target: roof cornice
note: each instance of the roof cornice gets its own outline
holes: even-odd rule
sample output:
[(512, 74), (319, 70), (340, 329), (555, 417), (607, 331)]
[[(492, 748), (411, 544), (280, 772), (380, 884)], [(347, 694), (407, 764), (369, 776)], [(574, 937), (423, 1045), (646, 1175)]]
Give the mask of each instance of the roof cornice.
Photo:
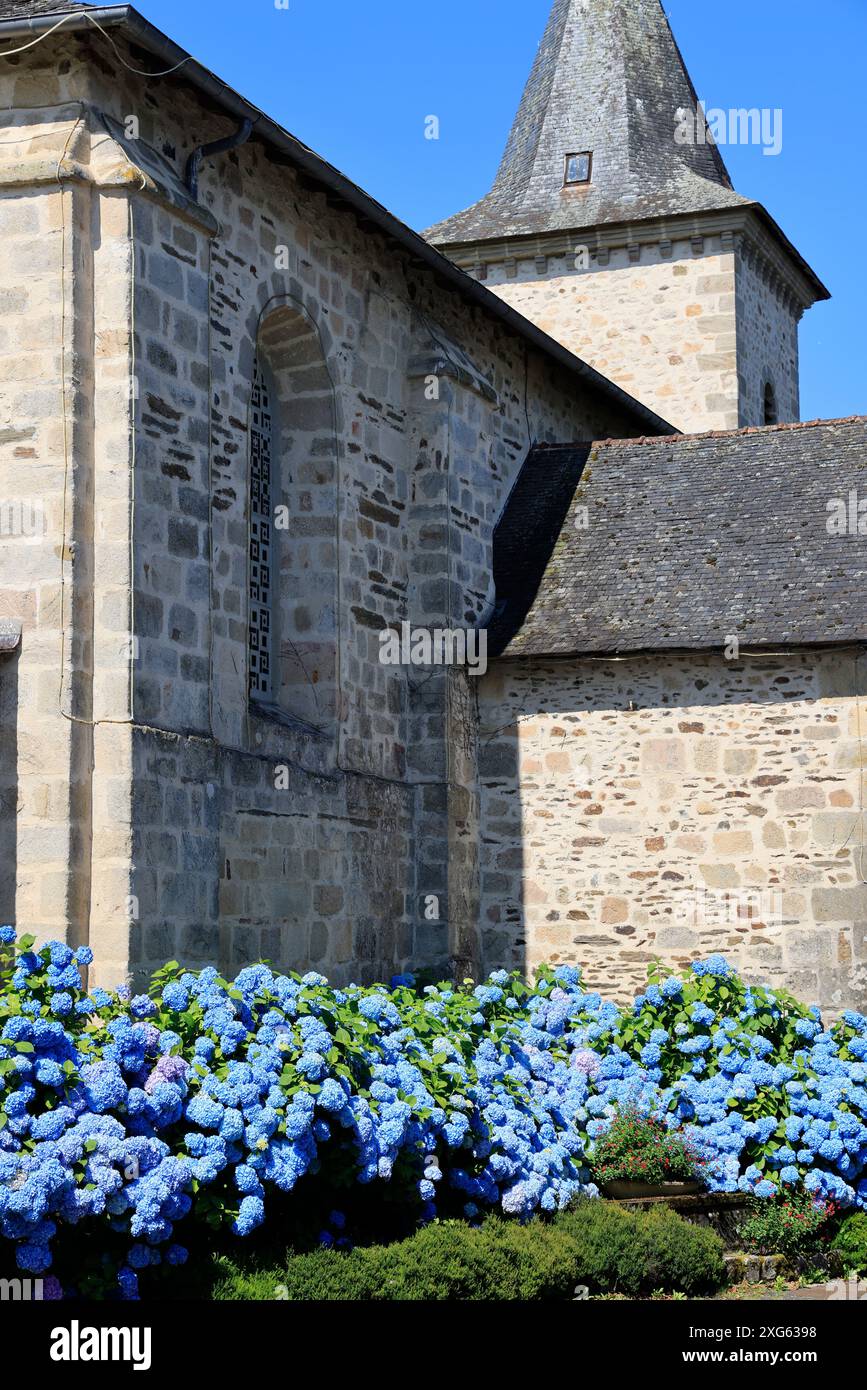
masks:
[(816, 302), (831, 299), (831, 293), (781, 230), (773, 218), (760, 203), (748, 203), (741, 206), (659, 217), (528, 235), (449, 244), (447, 254), (460, 268), (477, 272), (479, 268), (510, 261), (574, 255), (578, 246), (586, 246), (592, 257), (628, 247), (657, 246), (693, 238), (729, 237), (733, 248), (742, 239), (749, 240), (806, 309)]

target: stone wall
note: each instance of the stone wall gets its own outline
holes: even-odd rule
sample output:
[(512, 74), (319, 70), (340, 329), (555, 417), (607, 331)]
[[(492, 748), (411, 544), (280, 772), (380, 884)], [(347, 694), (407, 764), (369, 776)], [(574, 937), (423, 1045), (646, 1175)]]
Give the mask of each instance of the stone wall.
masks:
[(753, 980), (780, 985), (833, 1011), (867, 1002), (867, 888), (864, 881), (864, 660), (844, 651), (727, 661), (720, 655), (642, 657), (617, 661), (499, 661), (481, 683), (482, 873), (483, 963), (531, 968), (544, 961), (580, 963), (593, 986), (624, 1000), (639, 989), (655, 956), (679, 968), (699, 954), (720, 950)]
[(541, 274), (533, 259), (489, 265), (485, 283), (506, 301), (678, 428), (687, 432), (735, 428), (739, 425), (735, 306), (735, 261), (733, 247), (724, 251), (718, 238), (704, 240), (697, 256), (688, 238), (668, 244), (664, 251), (657, 245), (614, 248), (605, 258), (547, 257)]
[(751, 244), (744, 242), (738, 248), (736, 283), (737, 327), (737, 356), (740, 391), (740, 422), (741, 426), (765, 424), (764, 389), (769, 382), (773, 389), (779, 422), (800, 420), (800, 393), (798, 325), (801, 313), (794, 313), (779, 284), (767, 272), (767, 263), (753, 254)]
[[(234, 129), (180, 84), (147, 82), (102, 61), (102, 39), (56, 37), (0, 71), (1, 104), (46, 108), (5, 177), (13, 198), (4, 249), (5, 307), (16, 321), (2, 340), (3, 382), (27, 377), (0, 395), (7, 473), (17, 482), (22, 450), (36, 450), (34, 490), (50, 503), (50, 532), (24, 572), (12, 557), (1, 587), (5, 609), (26, 619), (21, 657), (0, 657), (7, 781), (31, 781), (17, 825), (19, 924), (91, 942), (100, 983), (145, 973), (171, 956), (231, 968), (264, 954), (290, 967), (320, 966), (336, 979), (380, 977), (408, 962), (473, 961), (478, 898), (474, 691), (465, 674), (382, 665), (379, 634), (402, 621), (453, 626), (475, 623), (489, 606), (492, 525), (531, 441), (643, 433), (645, 424), (444, 284), (255, 142), (203, 165), (198, 204), (183, 189), (182, 174), (189, 151)], [(334, 393), (332, 547), (311, 529), (296, 536), (320, 595), (323, 567), (333, 566), (336, 691), (334, 725), (320, 730), (288, 714), (251, 709), (247, 693), (248, 433), (253, 363), (261, 325), (273, 305), (290, 306), (315, 329)], [(292, 496), (317, 525), (317, 506), (299, 473)], [(57, 229), (60, 200), (70, 208), (65, 252)], [(49, 356), (31, 361), (20, 352), (25, 337)], [(56, 355), (67, 331), (75, 336), (62, 365)], [(48, 815), (50, 826), (30, 835), (30, 819)], [(29, 117), (13, 111), (7, 122), (25, 128)]]
[[(187, 274), (210, 281), (209, 310), (192, 298), (177, 265), (177, 214), (161, 210), (150, 228), (138, 219), (139, 397), (157, 417), (143, 475), (136, 586), (149, 627), (137, 681), (138, 721), (174, 733), (178, 739), (167, 781), (158, 795), (164, 740), (143, 733), (137, 741), (136, 821), (151, 849), (137, 857), (140, 970), (174, 953), (194, 962), (217, 957), (227, 968), (263, 954), (297, 968), (319, 967), (336, 979), (381, 977), (412, 962), (442, 965), (464, 949), (469, 915), (477, 905), (472, 856), (457, 883), (451, 848), (474, 798), (473, 771), (455, 764), (459, 719), (472, 713), (448, 692), (463, 677), (382, 665), (380, 633), (404, 620), (423, 626), (476, 624), (489, 601), (492, 526), (530, 440), (636, 427), (587, 398), (574, 382), (394, 257), (390, 249), (252, 145), (202, 172), (202, 201), (221, 225), (214, 239), (184, 240)], [(250, 708), (247, 697), (247, 429), (252, 366), (260, 321), (273, 304), (290, 304), (314, 326), (333, 385), (338, 550), (316, 557), (316, 575), (333, 566), (338, 704), (336, 726), (324, 732)], [(432, 336), (478, 369), (469, 383), (446, 365), (419, 378)], [(190, 735), (213, 746), (208, 807), (196, 787), (201, 752)], [(180, 459), (168, 420), (182, 429), (187, 457)], [(151, 135), (158, 148), (179, 137), (175, 127)], [(179, 321), (190, 324), (187, 350), (173, 327)], [(424, 383), (432, 376), (437, 390), (428, 400)]]
[(454, 259), (520, 312), (685, 433), (764, 425), (764, 385), (770, 380), (775, 388), (778, 421), (799, 420), (798, 324), (806, 306), (814, 302), (816, 289), (755, 214), (746, 210), (731, 216), (707, 214), (667, 222), (593, 228), (567, 236), (562, 233), (453, 248)]

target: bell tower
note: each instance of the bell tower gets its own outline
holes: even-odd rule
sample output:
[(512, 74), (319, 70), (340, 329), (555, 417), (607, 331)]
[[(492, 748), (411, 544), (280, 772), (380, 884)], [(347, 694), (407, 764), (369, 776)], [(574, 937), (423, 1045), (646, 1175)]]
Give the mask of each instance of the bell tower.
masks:
[[(492, 190), (475, 205), (427, 229), (428, 240), (557, 340), (680, 428), (693, 432), (800, 419), (798, 325), (804, 310), (830, 295), (763, 206), (736, 193), (659, 0), (555, 0)], [(739, 118), (736, 129), (747, 135), (763, 126)]]

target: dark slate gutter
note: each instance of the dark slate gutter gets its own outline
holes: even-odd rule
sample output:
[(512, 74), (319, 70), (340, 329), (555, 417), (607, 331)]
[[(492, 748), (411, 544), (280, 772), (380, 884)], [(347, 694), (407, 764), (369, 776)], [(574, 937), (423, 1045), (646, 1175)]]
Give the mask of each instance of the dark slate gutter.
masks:
[[(182, 64), (174, 76), (193, 85), (239, 123), (251, 120), (255, 133), (330, 194), (350, 207), (359, 217), (406, 250), (464, 298), (504, 323), (507, 327), (643, 425), (648, 434), (677, 434), (675, 428), (555, 341), (454, 264), (359, 187), (246, 100), (140, 15), (132, 6), (124, 5), (70, 11), (56, 34), (71, 32), (99, 34), (93, 23), (105, 29), (122, 30), (126, 37), (169, 67)], [(32, 18), (0, 20), (0, 40), (35, 37), (57, 26), (64, 11), (60, 0), (56, 13)]]

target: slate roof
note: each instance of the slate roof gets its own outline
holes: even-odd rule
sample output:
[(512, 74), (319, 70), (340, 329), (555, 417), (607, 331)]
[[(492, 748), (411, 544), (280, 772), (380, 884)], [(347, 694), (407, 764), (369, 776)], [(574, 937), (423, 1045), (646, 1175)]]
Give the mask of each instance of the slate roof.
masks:
[(76, 0), (0, 0), (0, 20), (5, 19), (40, 17), (57, 14), (58, 16), (71, 11), (97, 8), (93, 5), (80, 3)]
[(723, 648), (728, 634), (736, 634), (744, 647), (769, 648), (867, 641), (867, 534), (829, 534), (829, 500), (840, 499), (848, 509), (850, 491), (867, 503), (867, 416), (690, 436), (537, 447), (531, 453), (508, 500), (494, 537), (495, 615), (488, 632), (493, 654), (532, 656)]
[[(659, 0), (556, 0), (516, 117), (492, 191), (474, 206), (429, 228), (425, 235), (437, 245), (516, 236), (748, 205), (750, 201), (735, 193), (720, 151), (713, 143), (676, 144), (677, 111), (697, 112), (697, 96)], [(587, 186), (563, 187), (566, 153), (593, 152), (592, 182)]]

